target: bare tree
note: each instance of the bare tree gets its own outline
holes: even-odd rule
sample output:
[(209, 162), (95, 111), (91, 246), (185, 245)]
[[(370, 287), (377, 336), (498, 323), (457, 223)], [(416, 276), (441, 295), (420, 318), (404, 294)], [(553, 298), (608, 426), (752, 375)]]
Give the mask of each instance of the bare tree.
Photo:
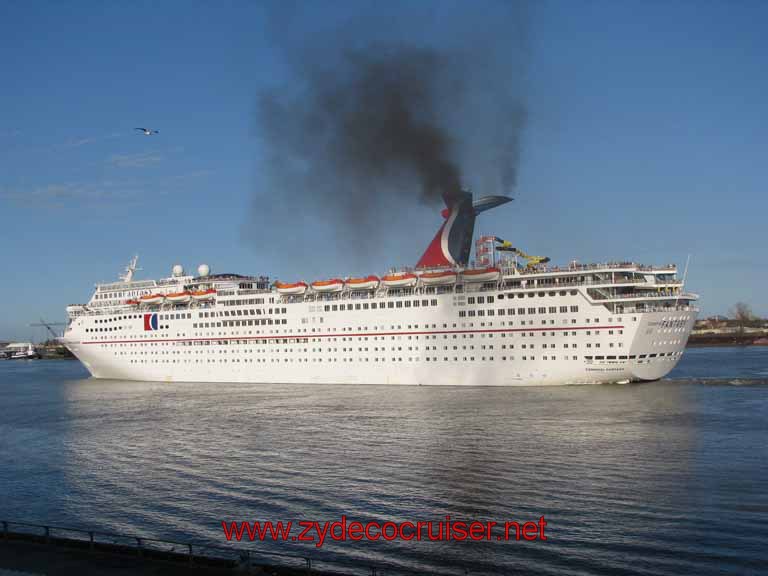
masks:
[(731, 315), (737, 323), (740, 331), (744, 330), (745, 326), (748, 326), (754, 322), (755, 318), (750, 306), (748, 304), (741, 302), (736, 303), (731, 311)]

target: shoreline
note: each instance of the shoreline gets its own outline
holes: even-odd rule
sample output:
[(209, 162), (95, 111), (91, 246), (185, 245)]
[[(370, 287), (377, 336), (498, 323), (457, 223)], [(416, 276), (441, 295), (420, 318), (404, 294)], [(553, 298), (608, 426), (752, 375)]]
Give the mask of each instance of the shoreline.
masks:
[(715, 334), (702, 334), (700, 335), (691, 335), (686, 346), (691, 348), (698, 347), (735, 347), (758, 346), (768, 346), (768, 337), (764, 334), (725, 334), (721, 335)]

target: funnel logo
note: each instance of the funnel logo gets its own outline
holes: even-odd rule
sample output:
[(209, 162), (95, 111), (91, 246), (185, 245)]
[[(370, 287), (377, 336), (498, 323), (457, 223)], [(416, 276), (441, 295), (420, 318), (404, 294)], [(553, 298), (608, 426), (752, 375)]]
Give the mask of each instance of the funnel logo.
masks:
[(150, 314), (144, 314), (144, 331), (151, 331), (158, 330), (158, 316), (155, 312)]
[(485, 196), (474, 201), (471, 193), (463, 191), (460, 193), (444, 197), (447, 207), (441, 214), (446, 220), (442, 225), (417, 264), (416, 268), (467, 266), (469, 259), (472, 239), (474, 231), (475, 217), (482, 212), (511, 201), (513, 199), (505, 196)]

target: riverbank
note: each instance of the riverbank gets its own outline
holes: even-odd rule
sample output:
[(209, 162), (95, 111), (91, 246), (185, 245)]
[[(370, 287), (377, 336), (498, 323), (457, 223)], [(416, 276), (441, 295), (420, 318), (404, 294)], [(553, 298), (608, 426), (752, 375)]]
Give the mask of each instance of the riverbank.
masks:
[(729, 333), (725, 334), (692, 334), (689, 338), (687, 345), (689, 347), (707, 347), (750, 346), (768, 346), (768, 334), (762, 333)]

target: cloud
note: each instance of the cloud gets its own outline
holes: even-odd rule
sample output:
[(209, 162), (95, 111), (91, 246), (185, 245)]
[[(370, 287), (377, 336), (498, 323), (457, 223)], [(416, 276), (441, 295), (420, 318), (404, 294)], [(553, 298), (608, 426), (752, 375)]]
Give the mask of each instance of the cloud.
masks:
[(156, 152), (140, 152), (142, 153), (128, 154), (119, 154), (113, 155), (109, 158), (108, 162), (114, 166), (121, 168), (139, 168), (144, 167), (161, 162), (163, 159), (163, 155)]
[(214, 171), (207, 169), (197, 170), (150, 181), (133, 179), (102, 179), (90, 182), (61, 182), (26, 188), (13, 188), (0, 186), (0, 201), (9, 201), (22, 207), (37, 208), (62, 208), (70, 206), (109, 205), (118, 205), (123, 206), (142, 203), (144, 197), (150, 193), (155, 196), (173, 194), (185, 189), (191, 180), (208, 177)]
[(23, 206), (34, 207), (60, 208), (68, 206), (95, 203), (103, 204), (108, 203), (112, 204), (121, 203), (132, 200), (141, 194), (140, 187), (125, 183), (98, 182), (96, 183), (54, 183), (26, 189), (0, 189), (0, 199), (4, 199)]
[(195, 179), (200, 178), (206, 177), (212, 175), (215, 171), (208, 169), (199, 169), (191, 172), (170, 177), (168, 180), (172, 182), (174, 181)]
[(64, 146), (68, 148), (76, 148), (85, 145), (90, 144), (97, 141), (97, 137), (86, 137), (82, 138), (70, 138), (65, 142)]

